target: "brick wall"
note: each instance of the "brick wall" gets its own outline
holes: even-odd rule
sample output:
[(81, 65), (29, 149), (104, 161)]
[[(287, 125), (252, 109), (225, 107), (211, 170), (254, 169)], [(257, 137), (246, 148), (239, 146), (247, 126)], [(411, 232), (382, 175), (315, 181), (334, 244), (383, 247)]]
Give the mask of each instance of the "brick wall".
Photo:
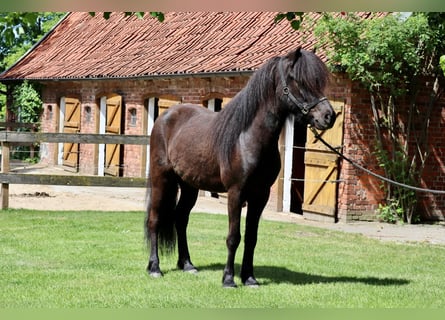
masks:
[[(44, 103), (44, 111), (42, 117), (42, 130), (46, 132), (59, 132), (60, 99), (64, 97), (78, 98), (81, 103), (81, 133), (97, 133), (99, 126), (99, 114), (101, 97), (113, 94), (121, 95), (123, 99), (123, 113), (124, 121), (123, 134), (146, 135), (146, 121), (144, 120), (146, 99), (150, 97), (158, 97), (174, 99), (186, 103), (203, 104), (204, 101), (213, 97), (232, 97), (244, 87), (249, 77), (247, 75), (235, 77), (189, 78), (176, 78), (149, 80), (114, 80), (92, 81), (66, 81), (45, 83), (42, 95)], [(123, 175), (129, 177), (145, 175), (145, 159), (146, 147), (138, 145), (124, 145)], [(79, 166), (79, 172), (85, 174), (97, 174), (97, 145), (91, 144), (81, 144), (79, 148), (80, 155)], [(41, 163), (57, 164), (57, 145), (46, 143), (41, 146)], [(136, 123), (130, 123), (131, 116), (130, 112), (136, 112)]]
[[(378, 165), (374, 155), (376, 137), (373, 122), (373, 117), (369, 92), (357, 83), (345, 81), (345, 85), (351, 88), (351, 93), (346, 103), (344, 125), (343, 151), (346, 156), (373, 172), (384, 175), (383, 171)], [(338, 192), (338, 218), (343, 221), (364, 220), (377, 220), (376, 210), (379, 204), (384, 202), (385, 195), (380, 186), (382, 182), (378, 179), (373, 177), (354, 167), (345, 161), (341, 161), (340, 181)], [(423, 173), (421, 187), (430, 189), (445, 190), (445, 137), (444, 133), (445, 121), (445, 102), (442, 97), (433, 108), (430, 126), (428, 133), (428, 147), (430, 152), (425, 169)], [(445, 196), (429, 193), (418, 193), (418, 212), (425, 220), (444, 220), (445, 214)], [(430, 102), (433, 82), (424, 79), (420, 84), (423, 89), (417, 97), (416, 102), (420, 109), (419, 115), (414, 115), (421, 122)], [(396, 102), (405, 106), (397, 119), (401, 125), (407, 124), (409, 115), (409, 102), (403, 101)], [(413, 141), (421, 133), (415, 130), (411, 134), (411, 146), (415, 147)], [(417, 122), (416, 129), (422, 128), (422, 124)]]
[[(375, 140), (374, 128), (372, 120), (372, 111), (370, 105), (370, 94), (356, 82), (352, 83), (343, 76), (344, 85), (349, 88), (349, 94), (346, 99), (344, 114), (344, 122), (343, 153), (349, 158), (361, 165), (377, 173), (382, 173), (372, 154), (373, 150), (373, 143)], [(364, 220), (375, 220), (376, 216), (374, 211), (378, 208), (378, 204), (382, 202), (384, 195), (380, 188), (380, 181), (358, 169), (346, 161), (341, 161), (340, 180), (338, 192), (338, 219), (341, 221)]]
[[(81, 133), (98, 133), (98, 122), (100, 98), (112, 94), (118, 94), (123, 97), (124, 107), (124, 134), (145, 134), (146, 125), (144, 120), (146, 99), (150, 97), (161, 97), (175, 99), (185, 103), (195, 103), (200, 104), (213, 97), (232, 97), (245, 86), (249, 76), (227, 77), (216, 76), (209, 78), (181, 78), (137, 80), (77, 81), (63, 81), (45, 84), (43, 92), (44, 110), (42, 117), (42, 130), (46, 132), (58, 132), (59, 124), (59, 105), (61, 97), (75, 97), (81, 101)], [(375, 137), (370, 104), (370, 96), (366, 89), (341, 74), (336, 74), (326, 95), (331, 99), (345, 100), (344, 121), (343, 151), (346, 156), (374, 172), (383, 173), (372, 154)], [(381, 181), (357, 169), (345, 161), (341, 161), (337, 200), (338, 217), (339, 221), (366, 220), (375, 220), (378, 204), (383, 202), (384, 194), (380, 187)], [(433, 115), (429, 133), (430, 154), (423, 177), (422, 187), (436, 189), (445, 189), (445, 115), (444, 101), (433, 109)], [(145, 176), (145, 156), (146, 150), (144, 146), (124, 145), (124, 176)], [(419, 210), (427, 219), (444, 220), (445, 197), (432, 194), (419, 194)], [(86, 174), (97, 174), (97, 145), (83, 144), (80, 147), (80, 172)], [(57, 158), (55, 152), (58, 148), (53, 144), (42, 144), (42, 162), (54, 164)], [(420, 103), (427, 104), (432, 83), (425, 82), (427, 88), (419, 97)], [(136, 112), (137, 118), (133, 125), (130, 121), (132, 109)], [(276, 193), (273, 189), (270, 203), (276, 202)]]
[[(431, 111), (432, 115), (428, 133), (428, 148), (429, 154), (422, 177), (421, 187), (425, 188), (439, 190), (445, 190), (445, 99), (442, 97), (433, 107)], [(440, 195), (432, 193), (418, 193), (418, 199), (419, 201), (418, 208), (424, 218), (431, 220), (445, 220), (445, 195)], [(419, 99), (421, 103), (421, 113), (428, 113), (428, 105), (430, 101), (433, 84), (433, 81), (424, 81), (424, 88), (426, 89), (419, 94)], [(443, 82), (440, 88), (444, 88)]]

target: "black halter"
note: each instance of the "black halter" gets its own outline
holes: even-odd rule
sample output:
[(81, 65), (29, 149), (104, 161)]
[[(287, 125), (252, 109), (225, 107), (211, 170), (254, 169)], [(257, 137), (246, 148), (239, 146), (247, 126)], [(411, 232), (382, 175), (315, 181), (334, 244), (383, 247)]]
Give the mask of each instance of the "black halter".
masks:
[(304, 115), (306, 115), (310, 110), (323, 101), (327, 100), (327, 98), (323, 97), (309, 103), (307, 102), (299, 102), (295, 96), (293, 95), (288, 86), (284, 75), (284, 70), (283, 63), (280, 59), (279, 67), (279, 71), (282, 84), (283, 88), (283, 94), (299, 108)]

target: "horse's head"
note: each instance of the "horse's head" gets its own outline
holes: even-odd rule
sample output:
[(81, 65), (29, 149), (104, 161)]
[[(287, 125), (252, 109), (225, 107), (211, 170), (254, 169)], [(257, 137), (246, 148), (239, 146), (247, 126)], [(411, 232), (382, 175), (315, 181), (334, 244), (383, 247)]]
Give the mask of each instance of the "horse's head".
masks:
[(329, 72), (325, 64), (312, 52), (304, 50), (300, 48), (281, 58), (278, 63), (279, 83), (278, 92), (281, 91), (282, 99), (288, 107), (290, 112), (298, 116), (309, 124), (320, 130), (324, 130), (332, 127), (335, 121), (336, 115), (330, 103), (324, 95), (324, 89), (326, 88), (329, 78)]

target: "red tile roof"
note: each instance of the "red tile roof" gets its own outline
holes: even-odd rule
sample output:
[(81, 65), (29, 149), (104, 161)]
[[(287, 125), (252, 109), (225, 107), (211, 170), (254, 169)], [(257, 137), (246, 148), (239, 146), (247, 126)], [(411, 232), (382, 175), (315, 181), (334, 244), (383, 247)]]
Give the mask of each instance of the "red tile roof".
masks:
[[(315, 40), (310, 31), (294, 31), (287, 21), (274, 22), (275, 12), (171, 12), (165, 14), (165, 21), (161, 23), (147, 15), (142, 20), (134, 16), (125, 17), (123, 13), (113, 13), (107, 21), (99, 14), (93, 17), (83, 11), (69, 14), (41, 41), (12, 67), (0, 75), (0, 80), (28, 79), (41, 80), (62, 79), (121, 78), (146, 77), (164, 75), (193, 74), (250, 71), (255, 70), (271, 57), (284, 54), (300, 45), (312, 50)], [(319, 14), (309, 14), (316, 20)]]

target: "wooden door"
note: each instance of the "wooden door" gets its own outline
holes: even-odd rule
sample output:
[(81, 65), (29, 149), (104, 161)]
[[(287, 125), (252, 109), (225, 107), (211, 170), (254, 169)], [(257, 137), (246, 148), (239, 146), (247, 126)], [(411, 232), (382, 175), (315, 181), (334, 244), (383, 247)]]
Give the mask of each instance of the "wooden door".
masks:
[[(303, 215), (314, 215), (323, 216), (329, 219), (336, 219), (337, 200), (338, 173), (338, 156), (321, 143), (314, 135), (310, 129), (307, 129), (307, 133), (306, 150), (304, 159), (305, 163), (304, 200), (302, 207), (303, 211)], [(341, 150), (343, 138), (343, 118), (344, 102), (334, 101), (330, 101), (336, 113), (337, 117), (335, 124), (331, 129), (321, 132), (322, 138), (331, 145)]]
[(157, 100), (158, 114), (159, 115), (160, 115), (171, 107), (180, 103), (180, 101), (179, 100), (164, 98), (160, 98)]
[[(108, 98), (106, 104), (106, 121), (105, 134), (121, 134), (122, 108), (122, 96), (113, 96), (115, 97)], [(105, 164), (104, 173), (108, 175), (117, 176), (121, 176), (121, 158), (122, 146), (118, 144), (105, 144)]]
[[(80, 132), (80, 113), (81, 109), (79, 100), (74, 98), (65, 98), (65, 109), (63, 129), (63, 133), (76, 133)], [(79, 143), (63, 143), (63, 165), (71, 168), (77, 171), (79, 164)]]

